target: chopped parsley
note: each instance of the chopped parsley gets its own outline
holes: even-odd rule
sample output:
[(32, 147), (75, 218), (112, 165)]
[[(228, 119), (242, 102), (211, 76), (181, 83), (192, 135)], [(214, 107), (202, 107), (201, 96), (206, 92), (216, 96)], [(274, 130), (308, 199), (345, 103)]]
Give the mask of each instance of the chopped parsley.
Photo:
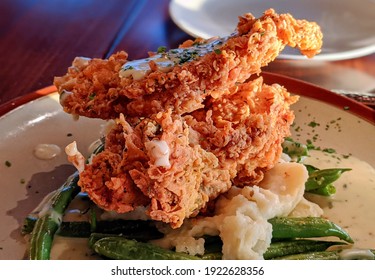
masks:
[(331, 153), (336, 153), (336, 150), (332, 148), (326, 148), (322, 150), (324, 151), (322, 152)]
[(6, 168), (7, 167), (11, 167), (11, 165), (12, 165), (10, 161), (6, 160), (5, 163)]
[(166, 46), (159, 46), (157, 50), (157, 53), (165, 53), (167, 49)]
[(185, 50), (178, 56), (179, 60), (179, 64), (182, 64), (186, 62), (191, 61), (195, 59), (199, 56), (199, 53), (195, 50), (187, 50), (189, 49)]
[(314, 128), (315, 127), (320, 125), (320, 124), (314, 121), (312, 121), (307, 125)]
[(94, 100), (94, 99), (96, 95), (96, 93), (94, 92), (89, 95), (89, 100)]

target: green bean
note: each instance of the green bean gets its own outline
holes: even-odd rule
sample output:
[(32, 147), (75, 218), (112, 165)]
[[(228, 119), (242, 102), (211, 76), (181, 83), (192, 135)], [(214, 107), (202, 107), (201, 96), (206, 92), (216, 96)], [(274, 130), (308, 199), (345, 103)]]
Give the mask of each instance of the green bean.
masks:
[(289, 255), (284, 256), (275, 258), (273, 259), (275, 260), (279, 259), (280, 260), (339, 260), (339, 258), (338, 254), (328, 251), (322, 251), (318, 252), (313, 252), (297, 254)]
[(331, 169), (326, 169), (316, 170), (310, 173), (308, 179), (305, 184), (305, 190), (308, 191), (315, 190), (321, 188), (322, 188), (331, 184), (338, 179), (339, 179), (343, 172), (349, 171), (352, 169), (346, 168), (329, 168)]
[[(293, 254), (307, 253), (320, 251), (325, 250), (330, 247), (336, 245), (343, 245), (346, 243), (330, 241), (313, 240), (303, 239), (298, 240), (279, 241), (271, 243), (267, 250), (263, 255), (265, 260), (281, 257)], [(205, 247), (205, 253), (202, 257), (202, 259), (207, 260), (217, 260), (222, 259), (221, 249), (216, 251), (207, 251)], [(219, 242), (217, 243), (221, 245), (223, 243)]]
[(330, 196), (335, 194), (336, 192), (336, 187), (331, 184), (329, 184), (325, 186), (317, 189), (307, 191), (309, 192), (307, 193), (318, 194), (316, 195), (326, 196)]
[(296, 240), (280, 241), (272, 243), (270, 245), (266, 252), (263, 254), (264, 259), (271, 259), (288, 255), (301, 253), (321, 251), (325, 250), (330, 247), (334, 245), (342, 245), (345, 243), (339, 242), (323, 241), (317, 240), (299, 239), (301, 240)]
[(332, 236), (337, 237), (349, 243), (354, 243), (354, 242), (347, 232), (340, 227), (334, 223), (326, 219), (319, 217), (303, 217), (299, 218), (285, 217), (278, 217), (267, 220), (272, 224), (273, 228), (272, 236), (276, 239), (281, 238), (306, 238), (323, 237), (327, 237)]
[(97, 218), (95, 209), (91, 206), (90, 209), (90, 220), (89, 218), (90, 228), (91, 232), (95, 232), (97, 227)]
[(320, 169), (312, 165), (306, 164), (303, 165), (305, 166), (307, 170), (309, 175), (310, 175), (314, 172), (320, 170)]
[(314, 252), (298, 254), (289, 255), (280, 257), (273, 259), (288, 260), (375, 260), (375, 256), (374, 254), (375, 250), (363, 250), (349, 249), (345, 250), (330, 250), (326, 251)]
[(210, 253), (206, 253), (200, 258), (203, 260), (222, 260), (222, 252), (208, 252)]
[(156, 245), (149, 243), (140, 242), (120, 237), (105, 237), (100, 239), (94, 243), (93, 248), (95, 252), (103, 256), (107, 257), (111, 259), (122, 260), (201, 260), (201, 258), (187, 254), (164, 249)]
[(88, 244), (90, 248), (93, 248), (94, 245), (97, 241), (106, 237), (124, 237), (120, 234), (116, 234), (102, 233), (98, 233), (94, 232), (96, 233), (91, 233), (88, 239)]
[[(62, 221), (56, 234), (61, 236), (87, 238), (93, 233), (121, 234), (127, 238), (139, 240), (138, 241), (155, 239), (163, 237), (163, 235), (156, 227), (154, 222), (141, 220), (124, 220), (120, 219), (116, 220), (97, 220), (95, 214), (90, 214), (89, 221)], [(37, 215), (30, 214), (25, 218), (22, 230), (22, 234), (28, 234), (32, 232), (38, 217)]]
[(91, 225), (89, 222), (83, 221), (77, 221), (67, 222), (63, 221), (60, 225), (59, 230), (55, 233), (60, 236), (70, 237), (85, 238), (89, 237), (92, 231), (91, 230)]
[(53, 238), (61, 223), (62, 217), (66, 208), (74, 197), (79, 193), (80, 189), (78, 185), (77, 185), (79, 177), (78, 173), (73, 173), (68, 179), (56, 192), (51, 198), (49, 202), (50, 203), (50, 207), (46, 213), (35, 222), (35, 225), (31, 234), (29, 258), (33, 260), (40, 259), (44, 260), (50, 258), (50, 254)]
[(134, 239), (142, 235), (146, 240), (151, 239), (159, 238), (163, 236), (157, 229), (154, 222), (150, 221), (142, 220), (124, 220), (120, 219), (118, 220), (103, 220), (97, 222), (96, 232), (104, 233), (119, 234), (127, 235), (129, 239)]
[(134, 220), (99, 220), (95, 222), (95, 227), (92, 226), (92, 223), (84, 221), (68, 222), (62, 222), (59, 230), (57, 233), (58, 235), (72, 237), (80, 237), (84, 238), (89, 237), (92, 233), (113, 234), (120, 234), (127, 238), (131, 239), (135, 239), (139, 241), (146, 241), (163, 237), (163, 234), (159, 231), (157, 229), (155, 225), (152, 221)]

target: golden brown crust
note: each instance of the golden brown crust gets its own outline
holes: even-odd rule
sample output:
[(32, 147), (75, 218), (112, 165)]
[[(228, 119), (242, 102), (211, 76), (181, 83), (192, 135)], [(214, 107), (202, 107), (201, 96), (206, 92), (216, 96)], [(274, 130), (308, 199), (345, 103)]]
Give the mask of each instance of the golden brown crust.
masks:
[[(298, 97), (291, 97), (283, 87), (277, 85), (267, 86), (262, 83), (262, 77), (258, 79), (230, 89), (229, 94), (216, 99), (211, 98), (207, 103), (205, 108), (182, 117), (175, 114), (171, 114), (171, 110), (154, 115), (150, 118), (143, 119), (133, 126), (122, 118), (117, 126), (107, 137), (105, 151), (93, 158), (93, 163), (81, 174), (80, 185), (101, 208), (121, 212), (127, 212), (140, 205), (147, 206), (150, 218), (168, 223), (173, 227), (179, 227), (185, 218), (192, 217), (207, 207), (207, 203), (228, 190), (233, 183), (239, 186), (257, 183), (263, 178), (263, 173), (275, 165), (281, 153), (281, 143), (285, 137), (289, 135), (289, 128), (294, 118), (290, 105), (296, 101)], [(149, 142), (154, 140), (161, 140), (166, 142), (170, 150), (170, 167), (158, 166), (153, 159), (150, 151), (146, 147)]]
[[(161, 71), (155, 62), (149, 62), (151, 71), (139, 80), (118, 75), (128, 56), (125, 52), (117, 53), (108, 59), (76, 60), (66, 75), (55, 79), (63, 107), (69, 113), (106, 119), (117, 119), (117, 124), (106, 137), (105, 151), (94, 157), (81, 173), (79, 183), (96, 204), (104, 209), (122, 213), (131, 211), (138, 206), (145, 206), (151, 219), (168, 223), (174, 228), (180, 227), (185, 218), (193, 217), (204, 211), (219, 195), (228, 191), (232, 185), (241, 186), (255, 184), (261, 181), (265, 172), (276, 164), (282, 151), (281, 144), (285, 137), (289, 135), (289, 129), (295, 117), (289, 106), (297, 101), (298, 97), (292, 96), (280, 85), (264, 85), (262, 78), (249, 81), (251, 75), (260, 73), (261, 68), (273, 60), (286, 45), (298, 48), (309, 57), (319, 53), (322, 37), (319, 27), (314, 23), (295, 19), (289, 14), (278, 15), (271, 8), (258, 20), (248, 13), (239, 19), (237, 32), (230, 37), (217, 49), (197, 59), (177, 65), (168, 72)], [(167, 146), (167, 159), (161, 164), (153, 149), (155, 143)], [(196, 43), (201, 43), (202, 39), (185, 42), (182, 47), (187, 48)]]
[[(255, 19), (250, 13), (240, 17), (237, 28), (238, 32), (228, 38), (218, 51), (213, 51), (195, 60), (176, 65), (171, 71), (166, 73), (159, 71), (157, 67), (140, 80), (134, 80), (130, 77), (120, 79), (119, 74), (121, 67), (127, 60), (127, 54), (123, 52), (113, 55), (107, 60), (94, 59), (81, 67), (72, 66), (64, 77), (56, 77), (54, 82), (60, 94), (68, 92), (73, 93), (66, 97), (62, 103), (64, 110), (70, 113), (91, 117), (107, 119), (118, 117), (120, 112), (128, 116), (148, 116), (169, 108), (179, 114), (191, 112), (202, 107), (202, 102), (207, 95), (221, 95), (237, 83), (241, 83), (248, 79), (251, 75), (260, 73), (260, 69), (275, 59), (282, 49), (287, 45), (299, 48), (301, 52), (310, 57), (320, 52), (322, 41), (322, 34), (317, 24), (303, 20), (296, 20), (289, 14), (278, 15), (274, 10), (270, 9), (259, 19)], [(193, 42), (187, 42), (183, 47), (187, 47)], [(199, 38), (196, 42), (202, 42)]]

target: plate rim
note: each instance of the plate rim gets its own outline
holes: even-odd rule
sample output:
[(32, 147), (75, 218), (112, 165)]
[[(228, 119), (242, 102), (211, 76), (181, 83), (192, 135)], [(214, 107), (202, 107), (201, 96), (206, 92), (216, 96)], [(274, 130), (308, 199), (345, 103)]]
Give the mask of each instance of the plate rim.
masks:
[(280, 84), (286, 88), (288, 92), (294, 92), (299, 95), (317, 100), (346, 111), (361, 118), (374, 125), (375, 125), (375, 110), (361, 103), (343, 95), (338, 94), (327, 89), (311, 83), (305, 81), (280, 74), (273, 73), (269, 72), (261, 72), (260, 75), (264, 78), (264, 82), (269, 84), (276, 83)]
[(4, 117), (7, 114), (25, 104), (52, 93), (57, 91), (57, 89), (54, 85), (50, 85), (50, 86), (45, 87), (31, 92), (21, 96), (12, 99), (2, 104), (0, 104), (0, 118)]

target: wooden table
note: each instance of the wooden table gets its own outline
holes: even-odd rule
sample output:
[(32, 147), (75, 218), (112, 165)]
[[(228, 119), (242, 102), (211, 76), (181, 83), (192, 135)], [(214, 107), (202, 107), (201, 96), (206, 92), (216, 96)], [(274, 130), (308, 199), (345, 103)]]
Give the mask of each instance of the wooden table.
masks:
[[(168, 9), (169, 0), (79, 0), (0, 0), (0, 105), (25, 95), (35, 90), (51, 85), (55, 76), (64, 75), (75, 56), (81, 56), (105, 58), (116, 51), (125, 50), (129, 53), (129, 59), (138, 59), (146, 56), (148, 51), (154, 51), (160, 46), (175, 48), (178, 44), (191, 37), (176, 26), (170, 17)], [(375, 53), (364, 57), (342, 61), (333, 62), (276, 60), (263, 70), (283, 74), (316, 84), (329, 89), (333, 88), (366, 91), (375, 89)]]

